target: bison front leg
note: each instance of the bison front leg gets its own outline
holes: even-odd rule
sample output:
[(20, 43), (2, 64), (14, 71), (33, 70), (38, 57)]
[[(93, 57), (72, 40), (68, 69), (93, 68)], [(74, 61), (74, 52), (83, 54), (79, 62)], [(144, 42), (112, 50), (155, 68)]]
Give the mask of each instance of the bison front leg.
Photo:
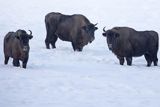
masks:
[(131, 66), (132, 64), (132, 57), (126, 57), (127, 65)]
[(72, 41), (72, 46), (74, 51), (76, 51), (76, 47), (74, 43)]
[(55, 34), (53, 34), (51, 38), (51, 44), (53, 49), (56, 48), (56, 45), (55, 45), (58, 38), (59, 37)]
[(124, 60), (125, 62), (124, 57), (121, 57), (117, 56), (117, 57), (119, 60), (120, 65), (124, 65)]
[(50, 49), (50, 45), (49, 47), (50, 43), (46, 38), (45, 40), (45, 44), (47, 49)]
[(13, 66), (19, 67), (20, 65), (20, 63), (18, 59), (13, 59)]
[(9, 57), (7, 56), (5, 56), (5, 59), (4, 63), (5, 65), (8, 64)]
[(26, 68), (28, 60), (28, 57), (24, 59), (23, 64), (22, 63), (23, 68)]
[(74, 51), (79, 51), (80, 53), (83, 49), (83, 47), (78, 45), (73, 42), (72, 41), (72, 46)]

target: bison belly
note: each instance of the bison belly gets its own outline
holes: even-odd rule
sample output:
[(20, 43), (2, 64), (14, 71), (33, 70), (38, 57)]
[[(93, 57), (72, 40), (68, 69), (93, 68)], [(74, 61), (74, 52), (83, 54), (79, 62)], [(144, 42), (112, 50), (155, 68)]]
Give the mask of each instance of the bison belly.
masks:
[(135, 37), (132, 41), (131, 39), (132, 51), (133, 55), (132, 56), (136, 57), (144, 55), (148, 50), (149, 48), (149, 44), (147, 44), (147, 42), (146, 38), (140, 37), (140, 36), (136, 38)]
[(76, 35), (75, 31), (76, 33), (75, 28), (73, 28), (64, 24), (60, 24), (62, 25), (59, 25), (58, 30), (57, 28), (56, 34), (61, 40), (66, 41), (73, 41), (73, 40), (76, 36)]

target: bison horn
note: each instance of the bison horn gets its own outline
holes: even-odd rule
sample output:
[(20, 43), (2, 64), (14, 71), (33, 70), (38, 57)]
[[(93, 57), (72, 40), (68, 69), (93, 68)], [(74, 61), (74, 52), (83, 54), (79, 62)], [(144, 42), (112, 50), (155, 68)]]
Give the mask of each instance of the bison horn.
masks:
[(106, 32), (105, 28), (107, 27), (105, 27), (104, 26), (103, 31)]
[(30, 30), (29, 29), (30, 35), (32, 35), (32, 31)]
[(95, 27), (98, 23), (95, 23), (97, 24), (94, 24)]

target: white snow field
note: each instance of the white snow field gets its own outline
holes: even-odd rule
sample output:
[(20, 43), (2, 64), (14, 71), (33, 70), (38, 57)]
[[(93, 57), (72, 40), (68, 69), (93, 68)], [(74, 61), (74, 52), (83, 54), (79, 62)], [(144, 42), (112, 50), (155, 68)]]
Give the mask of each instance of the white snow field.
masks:
[[(119, 61), (113, 53), (109, 51), (106, 43), (106, 39), (102, 36), (102, 30), (105, 25), (107, 30), (115, 26), (127, 26), (135, 28), (137, 30), (156, 30), (160, 35), (160, 1), (156, 0), (79, 0), (13, 0), (0, 0), (0, 68), (0, 107), (160, 107), (160, 64), (156, 67), (152, 65), (151, 67), (146, 67), (146, 62), (144, 57), (133, 58), (133, 66), (126, 66), (126, 62), (124, 66), (119, 65)], [(83, 14), (93, 23), (98, 23), (98, 29), (95, 34), (95, 41), (91, 44), (85, 46), (83, 52), (74, 52), (72, 48), (71, 43), (58, 40), (56, 49), (46, 50), (44, 40), (46, 36), (46, 32), (44, 20), (45, 15), (50, 12), (60, 12), (66, 14)], [(10, 31), (15, 31), (19, 29), (29, 30), (33, 30), (33, 38), (30, 42), (31, 49), (27, 69), (12, 67), (12, 60), (11, 58), (8, 65), (4, 65), (3, 44), (3, 37)], [(158, 54), (158, 58), (160, 59), (160, 54)]]

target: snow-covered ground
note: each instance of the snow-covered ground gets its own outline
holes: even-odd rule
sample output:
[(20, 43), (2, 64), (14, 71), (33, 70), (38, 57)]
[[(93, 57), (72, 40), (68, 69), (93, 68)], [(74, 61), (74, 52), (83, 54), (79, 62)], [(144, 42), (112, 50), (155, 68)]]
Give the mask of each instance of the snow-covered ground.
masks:
[[(145, 57), (133, 58), (133, 66), (127, 66), (125, 62), (125, 66), (120, 66), (117, 59), (113, 53), (108, 50), (105, 38), (102, 35), (102, 30), (105, 25), (107, 30), (115, 26), (129, 26), (139, 30), (156, 30), (160, 35), (160, 26), (159, 22), (160, 14), (160, 1), (156, 0), (83, 0), (81, 1), (73, 0), (8, 0), (4, 1), (0, 0), (0, 55), (0, 107), (160, 107), (160, 66), (156, 67), (152, 66), (150, 67), (146, 67), (146, 62), (144, 58)], [(44, 19), (45, 15), (50, 12), (60, 12), (66, 14), (72, 14), (77, 13), (82, 14), (88, 17), (92, 23), (98, 23), (98, 30), (95, 34), (96, 39), (93, 43), (86, 46), (82, 52), (74, 52), (72, 48), (71, 43), (58, 40), (56, 49), (48, 50), (45, 47), (44, 41), (46, 34)], [(8, 31), (15, 31), (18, 29), (32, 30), (34, 37), (30, 42), (30, 56), (27, 69), (13, 67), (11, 58), (8, 65), (4, 65), (3, 48), (3, 38)]]

